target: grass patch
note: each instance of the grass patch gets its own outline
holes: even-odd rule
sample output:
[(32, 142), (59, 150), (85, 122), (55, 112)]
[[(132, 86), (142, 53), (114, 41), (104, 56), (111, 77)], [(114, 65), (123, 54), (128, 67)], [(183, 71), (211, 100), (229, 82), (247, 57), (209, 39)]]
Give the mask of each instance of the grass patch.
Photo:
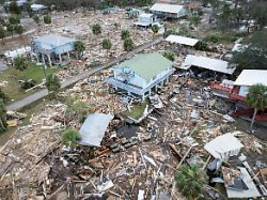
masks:
[[(10, 100), (19, 100), (33, 93), (35, 91), (31, 91), (25, 94), (25, 90), (21, 88), (19, 81), (20, 80), (26, 80), (30, 79), (35, 80), (37, 84), (41, 83), (44, 78), (45, 80), (45, 77), (43, 69), (41, 66), (31, 65), (28, 68), (23, 71), (16, 70), (14, 67), (11, 67), (0, 74), (0, 82), (7, 81), (7, 82), (6, 86), (2, 88), (2, 91), (6, 93)], [(47, 70), (47, 74), (56, 72), (59, 70), (55, 68), (48, 68)]]
[(240, 36), (236, 35), (238, 34), (230, 33), (224, 33), (216, 32), (218, 33), (213, 33), (207, 36), (204, 40), (204, 41), (209, 42), (216, 44), (223, 43), (227, 44), (235, 42)]
[(150, 104), (146, 101), (141, 104), (135, 105), (131, 108), (131, 111), (127, 111), (126, 114), (128, 116), (132, 118), (137, 120), (141, 118), (143, 116), (146, 106)]

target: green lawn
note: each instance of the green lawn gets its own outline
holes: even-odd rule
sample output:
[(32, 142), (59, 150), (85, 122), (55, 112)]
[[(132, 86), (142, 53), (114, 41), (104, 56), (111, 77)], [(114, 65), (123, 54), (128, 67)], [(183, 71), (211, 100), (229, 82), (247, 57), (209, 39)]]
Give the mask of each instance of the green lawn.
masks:
[(145, 101), (145, 102), (141, 104), (135, 105), (131, 108), (131, 111), (126, 112), (126, 115), (132, 118), (137, 120), (143, 116), (146, 106), (149, 105), (147, 101)]
[[(42, 82), (42, 81), (45, 77), (44, 72), (42, 67), (34, 65), (30, 65), (26, 70), (22, 71), (16, 70), (15, 68), (11, 67), (0, 74), (0, 82), (7, 81), (7, 84), (3, 87), (1, 88), (7, 95), (10, 99), (11, 100), (18, 100), (23, 98), (35, 92), (34, 90), (26, 93), (24, 89), (21, 89), (20, 85), (19, 80), (25, 80), (32, 79), (37, 82), (37, 84)], [(57, 68), (48, 68), (47, 70), (47, 74), (55, 72), (59, 71), (58, 70)]]

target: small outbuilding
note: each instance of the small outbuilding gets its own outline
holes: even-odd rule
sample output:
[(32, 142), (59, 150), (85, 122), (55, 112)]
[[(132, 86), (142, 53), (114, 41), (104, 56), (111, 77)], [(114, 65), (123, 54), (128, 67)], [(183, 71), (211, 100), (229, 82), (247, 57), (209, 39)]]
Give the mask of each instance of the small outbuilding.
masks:
[(47, 64), (47, 62), (50, 66), (53, 64), (64, 64), (62, 59), (66, 57), (68, 59), (65, 59), (65, 63), (69, 61), (70, 59), (70, 53), (74, 51), (74, 44), (76, 40), (72, 38), (67, 37), (55, 34), (49, 34), (37, 38), (33, 40), (32, 45), (33, 52), (36, 54), (37, 61), (42, 60), (43, 64)]
[(137, 26), (144, 27), (148, 27), (152, 26), (152, 24), (157, 22), (157, 20), (156, 16), (150, 13), (143, 13), (138, 16), (138, 21), (134, 24)]
[(157, 16), (163, 18), (173, 18), (175, 19), (187, 16), (188, 13), (184, 6), (175, 4), (159, 3), (155, 3), (150, 9), (151, 12)]

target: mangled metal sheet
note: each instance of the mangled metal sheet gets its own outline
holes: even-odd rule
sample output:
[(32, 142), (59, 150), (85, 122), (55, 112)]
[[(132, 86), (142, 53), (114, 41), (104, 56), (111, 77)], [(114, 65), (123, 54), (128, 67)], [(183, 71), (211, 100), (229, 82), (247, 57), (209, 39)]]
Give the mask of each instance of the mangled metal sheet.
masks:
[(205, 150), (206, 150), (215, 158), (220, 159), (224, 161), (229, 160), (227, 159), (231, 156), (238, 155), (240, 151), (240, 150), (243, 146), (239, 140), (232, 134), (231, 133), (227, 133), (216, 138), (208, 143), (204, 146)]
[(223, 168), (222, 173), (223, 171), (223, 176), (226, 189), (226, 191), (228, 198), (254, 198), (259, 197), (261, 196), (258, 190), (251, 177), (246, 169), (247, 168), (239, 167), (239, 170), (234, 170), (226, 168)]
[(191, 66), (196, 66), (196, 67), (205, 69), (209, 70), (226, 74), (233, 74), (236, 68), (234, 67), (230, 67), (228, 62), (218, 59), (210, 58), (202, 56), (188, 55), (187, 56), (185, 60), (185, 61), (180, 68), (188, 70)]
[(99, 113), (96, 113), (89, 115), (83, 124), (80, 130), (81, 139), (80, 144), (89, 146), (93, 146), (100, 147), (101, 142), (105, 134), (107, 128), (110, 122), (113, 118), (115, 116), (108, 114), (109, 115)]
[(192, 46), (192, 47), (196, 45), (199, 41), (200, 40), (192, 38), (176, 35), (170, 35), (166, 38), (166, 42), (167, 41), (171, 43), (181, 44), (184, 45), (188, 46)]

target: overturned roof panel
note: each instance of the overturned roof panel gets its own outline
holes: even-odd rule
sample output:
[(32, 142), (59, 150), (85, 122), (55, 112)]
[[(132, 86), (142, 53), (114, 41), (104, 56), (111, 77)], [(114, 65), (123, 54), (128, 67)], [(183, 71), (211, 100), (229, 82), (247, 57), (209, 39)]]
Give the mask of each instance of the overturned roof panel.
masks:
[(227, 160), (230, 156), (237, 155), (243, 146), (239, 140), (232, 134), (231, 133), (227, 133), (216, 138), (208, 143), (204, 146), (205, 150), (206, 150), (215, 158), (223, 160)]
[(170, 35), (166, 38), (166, 42), (167, 41), (171, 43), (175, 43), (189, 46), (195, 46), (198, 42), (200, 40), (196, 39), (187, 37), (175, 35)]
[(195, 66), (201, 68), (211, 70), (217, 72), (228, 74), (233, 74), (234, 70), (235, 72), (235, 67), (229, 67), (228, 62), (219, 59), (215, 59), (201, 56), (188, 55), (185, 60), (181, 68), (185, 69), (189, 69), (191, 66)]
[(149, 9), (152, 11), (162, 12), (175, 14), (179, 14), (180, 12), (183, 8), (183, 6), (179, 5), (170, 4), (162, 3), (156, 3)]
[(74, 43), (75, 41), (75, 39), (66, 37), (56, 34), (50, 34), (42, 36), (41, 36), (35, 39), (34, 40), (35, 43), (39, 43), (42, 48), (47, 49), (51, 49), (59, 47), (70, 43)]
[(89, 115), (83, 124), (79, 132), (80, 132), (81, 138), (80, 144), (89, 146), (93, 146), (100, 147), (101, 142), (105, 134), (105, 132), (110, 122), (113, 118), (113, 115), (107, 114), (109, 115), (98, 113), (93, 114)]
[(250, 86), (258, 84), (262, 84), (266, 86), (267, 86), (267, 70), (243, 70), (236, 80), (234, 84), (234, 85), (241, 86)]
[[(223, 177), (225, 181), (226, 190), (228, 198), (247, 198), (253, 198), (260, 197), (261, 195), (258, 190), (251, 177), (246, 169), (247, 168), (239, 167), (239, 171), (241, 172), (235, 174), (235, 170), (232, 170), (232, 172), (228, 170), (225, 170), (228, 168), (222, 168), (223, 176)], [(230, 179), (237, 180), (242, 180), (246, 187), (243, 189), (238, 185), (238, 181), (232, 181), (234, 185), (231, 186), (233, 187), (229, 187), (227, 179), (228, 180), (232, 180)], [(233, 186), (239, 187), (239, 189), (237, 189)], [(233, 173), (235, 176), (236, 177), (232, 177)]]

